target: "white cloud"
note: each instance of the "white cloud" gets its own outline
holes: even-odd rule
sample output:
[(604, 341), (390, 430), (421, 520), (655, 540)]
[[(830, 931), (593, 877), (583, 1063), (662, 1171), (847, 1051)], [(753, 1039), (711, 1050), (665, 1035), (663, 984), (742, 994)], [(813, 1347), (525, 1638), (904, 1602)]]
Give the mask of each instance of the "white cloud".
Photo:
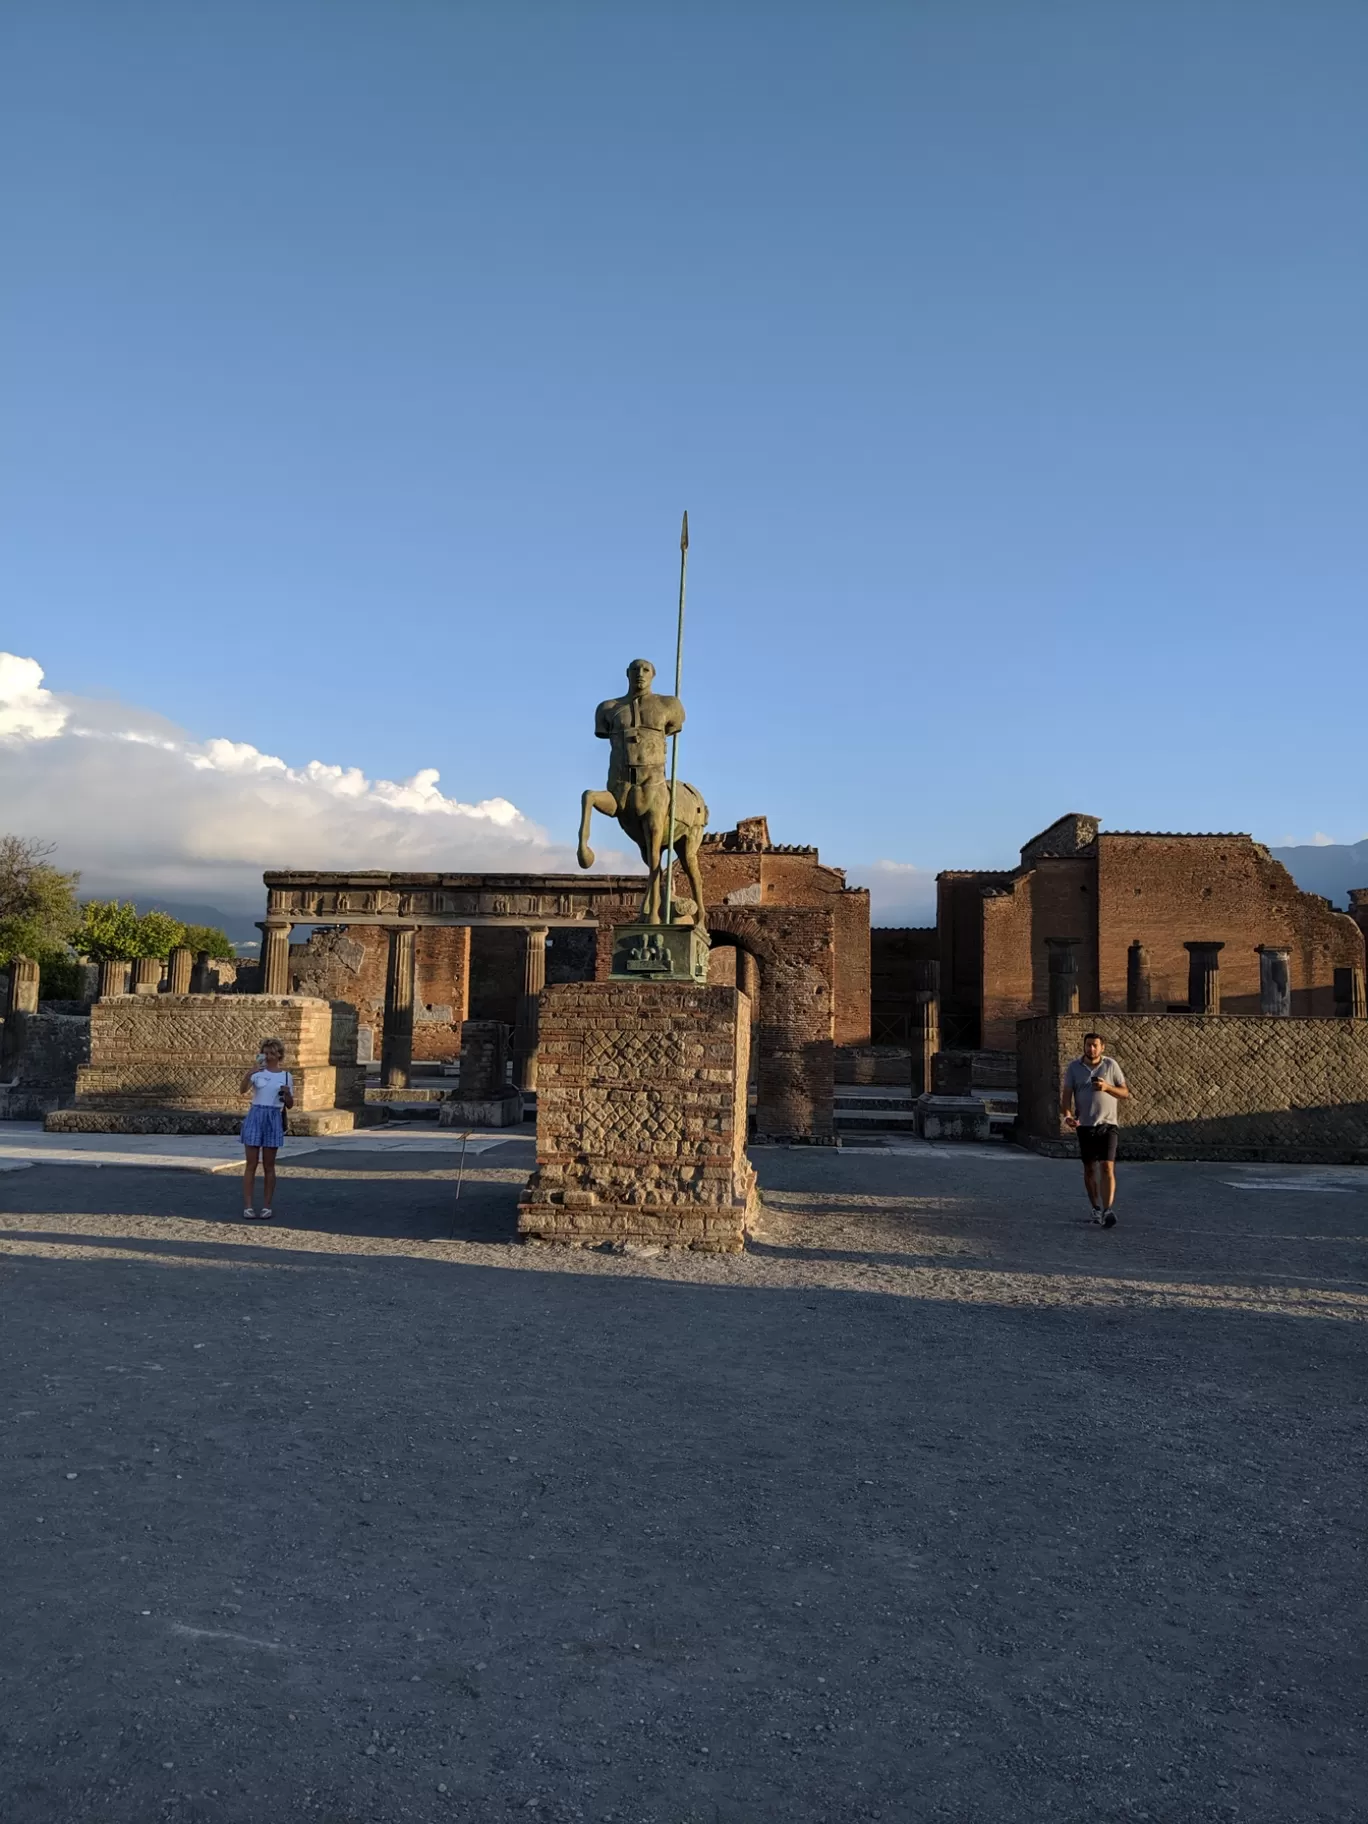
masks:
[(907, 863), (882, 859), (867, 868), (848, 870), (849, 884), (869, 887), (871, 898), (871, 923), (877, 926), (927, 926), (936, 923), (936, 904), (935, 871)]
[(68, 718), (68, 712), (42, 684), (44, 673), (36, 661), (0, 651), (0, 739), (18, 739), (41, 740), (53, 738), (60, 734)]
[[(300, 767), (223, 736), (200, 742), (152, 712), (110, 702), (90, 702), (46, 689), (38, 662), (0, 652), (0, 828), (54, 842), (59, 864), (82, 869), (82, 891), (196, 899), (234, 909), (263, 904), (262, 870), (283, 867), (574, 872), (574, 855), (501, 796), (471, 804), (442, 793), (438, 771), (425, 767), (406, 781), (369, 780), (358, 767), (312, 761)], [(636, 859), (607, 852), (599, 865), (628, 872)]]

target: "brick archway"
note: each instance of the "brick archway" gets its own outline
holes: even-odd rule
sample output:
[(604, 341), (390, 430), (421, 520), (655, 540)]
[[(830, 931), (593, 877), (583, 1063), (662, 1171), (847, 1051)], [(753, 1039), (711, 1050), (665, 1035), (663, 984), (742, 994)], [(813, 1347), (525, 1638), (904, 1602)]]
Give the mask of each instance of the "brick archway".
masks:
[(807, 908), (720, 905), (708, 910), (709, 933), (727, 939), (754, 955), (760, 967), (756, 1127), (756, 1139), (834, 1142), (834, 1052), (833, 997), (835, 955), (832, 913)]

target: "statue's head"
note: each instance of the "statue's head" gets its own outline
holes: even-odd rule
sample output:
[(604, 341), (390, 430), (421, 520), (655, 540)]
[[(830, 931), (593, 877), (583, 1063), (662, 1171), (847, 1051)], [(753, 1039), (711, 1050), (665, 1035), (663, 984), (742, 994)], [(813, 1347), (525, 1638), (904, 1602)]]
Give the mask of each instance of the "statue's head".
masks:
[(650, 661), (638, 658), (631, 661), (627, 668), (627, 676), (631, 690), (635, 693), (644, 693), (649, 691), (655, 675), (655, 668)]

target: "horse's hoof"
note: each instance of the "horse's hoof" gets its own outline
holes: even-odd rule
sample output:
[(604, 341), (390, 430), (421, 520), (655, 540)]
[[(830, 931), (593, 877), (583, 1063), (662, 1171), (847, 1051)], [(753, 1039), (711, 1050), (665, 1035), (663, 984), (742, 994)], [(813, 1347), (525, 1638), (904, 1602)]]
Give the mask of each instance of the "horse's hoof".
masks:
[(577, 854), (578, 864), (582, 870), (592, 867), (595, 858), (592, 850), (581, 844), (578, 849)]

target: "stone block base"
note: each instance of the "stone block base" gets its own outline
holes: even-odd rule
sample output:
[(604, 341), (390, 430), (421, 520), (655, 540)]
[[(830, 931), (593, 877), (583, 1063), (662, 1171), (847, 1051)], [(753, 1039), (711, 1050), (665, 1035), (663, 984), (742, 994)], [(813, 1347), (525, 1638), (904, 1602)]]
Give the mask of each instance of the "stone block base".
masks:
[(543, 992), (538, 1061), (537, 1167), (520, 1201), (519, 1232), (528, 1242), (577, 1246), (650, 1245), (720, 1252), (739, 1252), (758, 1199), (755, 1176), (745, 1153), (749, 1004), (736, 989), (679, 982), (609, 982), (556, 985)]
[[(48, 1114), (43, 1122), (46, 1132), (184, 1135), (237, 1135), (244, 1115), (233, 1111), (142, 1107), (122, 1110), (113, 1109), (69, 1108)], [(325, 1136), (353, 1131), (356, 1122), (352, 1110), (332, 1109), (289, 1112), (286, 1145), (290, 1138)]]
[(983, 1101), (972, 1095), (957, 1096), (932, 1094), (919, 1097), (915, 1106), (916, 1132), (926, 1140), (987, 1141), (991, 1136), (990, 1110)]
[(447, 1127), (490, 1126), (498, 1127), (520, 1125), (524, 1118), (523, 1097), (520, 1091), (510, 1090), (501, 1095), (481, 1096), (465, 1096), (457, 1092), (445, 1099), (439, 1114), (439, 1125)]
[(306, 997), (305, 996), (125, 995), (103, 997), (91, 1008), (90, 1061), (77, 1072), (75, 1105), (55, 1112), (46, 1122), (49, 1131), (182, 1134), (237, 1134), (248, 1103), (238, 1088), (264, 1036), (276, 1036), (286, 1045), (286, 1065), (294, 1079), (295, 1106), (288, 1116), (289, 1130), (298, 1136), (350, 1131), (363, 1101), (364, 1069), (355, 1064), (356, 1020), (352, 1006)]

